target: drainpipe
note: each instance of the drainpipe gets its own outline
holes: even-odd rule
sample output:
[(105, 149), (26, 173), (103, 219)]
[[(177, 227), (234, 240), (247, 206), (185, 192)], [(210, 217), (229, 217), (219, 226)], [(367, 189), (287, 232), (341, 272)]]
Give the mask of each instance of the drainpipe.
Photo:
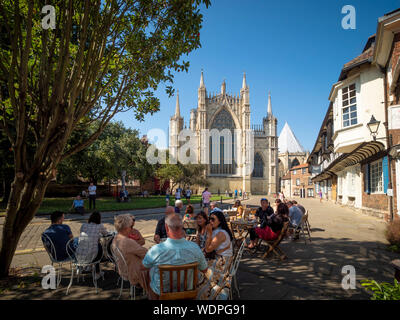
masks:
[[(385, 121), (384, 123), (386, 136), (387, 149), (390, 150), (392, 146), (391, 141), (389, 136), (388, 121), (388, 109), (387, 88), (387, 68), (377, 64), (380, 70), (383, 74), (384, 96)], [(392, 160), (390, 155), (389, 152), (387, 156), (388, 158), (388, 179), (389, 177), (388, 185), (388, 189), (392, 189), (393, 191), (392, 184), (392, 179), (391, 160)], [(389, 196), (389, 207), (390, 219), (392, 222), (394, 217), (393, 214), (393, 196)]]

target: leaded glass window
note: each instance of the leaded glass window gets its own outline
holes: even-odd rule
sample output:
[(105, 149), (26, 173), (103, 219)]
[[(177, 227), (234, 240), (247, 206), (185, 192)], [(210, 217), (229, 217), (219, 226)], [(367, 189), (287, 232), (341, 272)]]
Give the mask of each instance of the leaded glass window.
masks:
[(232, 152), (231, 156), (232, 162), (225, 164), (224, 161), (224, 144), (229, 142), (222, 136), (220, 136), (220, 143), (218, 148), (220, 155), (219, 164), (212, 164), (212, 137), (209, 138), (210, 146), (209, 144), (210, 174), (219, 174), (223, 175), (230, 174), (235, 174), (237, 165), (236, 158), (234, 133), (235, 125), (233, 120), (230, 114), (227, 110), (223, 109), (215, 117), (210, 129), (216, 129), (220, 132), (225, 129), (231, 130), (231, 142), (232, 146), (231, 151)]
[(263, 173), (264, 163), (261, 156), (260, 156), (257, 152), (254, 157), (254, 164), (253, 177), (258, 177), (262, 178), (263, 177)]

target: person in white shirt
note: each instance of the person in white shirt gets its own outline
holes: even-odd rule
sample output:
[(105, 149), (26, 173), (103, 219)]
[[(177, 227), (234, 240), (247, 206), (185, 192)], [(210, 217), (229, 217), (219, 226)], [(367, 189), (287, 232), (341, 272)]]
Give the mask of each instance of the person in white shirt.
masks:
[(89, 209), (92, 209), (92, 203), (93, 205), (93, 209), (97, 208), (96, 207), (95, 205), (96, 195), (96, 189), (97, 189), (95, 185), (91, 182), (88, 188), (89, 198)]
[(191, 194), (192, 193), (190, 189), (188, 188), (186, 191), (186, 195), (185, 196), (188, 204), (190, 204), (190, 200)]
[(181, 191), (180, 190), (182, 189), (178, 188), (176, 191), (175, 196), (175, 200), (180, 200), (181, 198)]

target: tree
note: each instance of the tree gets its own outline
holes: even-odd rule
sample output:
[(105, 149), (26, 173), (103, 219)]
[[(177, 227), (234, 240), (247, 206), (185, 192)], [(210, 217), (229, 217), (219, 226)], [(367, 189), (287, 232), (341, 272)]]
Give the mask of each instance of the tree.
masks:
[(146, 152), (148, 147), (148, 143), (139, 139), (137, 130), (126, 129), (123, 135), (122, 134), (118, 140), (111, 136), (100, 142), (99, 155), (106, 160), (109, 167), (113, 168), (112, 178), (121, 178), (123, 184), (123, 188), (125, 188), (125, 179), (138, 179), (142, 185), (144, 183), (154, 174), (154, 166), (149, 163), (146, 158)]
[[(204, 186), (209, 186), (209, 183), (205, 177), (204, 172), (205, 166), (201, 164), (188, 164), (184, 165), (179, 162), (176, 164), (162, 164), (156, 171), (156, 177), (160, 179), (160, 186), (164, 184), (166, 181), (170, 181), (170, 187), (171, 193), (177, 185), (181, 185), (185, 188), (190, 187), (195, 185)], [(168, 156), (167, 161), (168, 163)]]
[(166, 183), (164, 182), (170, 181), (170, 191), (172, 192), (177, 185), (182, 179), (183, 175), (183, 171), (181, 165), (177, 164), (172, 164), (166, 163), (168, 164), (162, 164), (156, 171), (156, 176), (160, 181), (160, 188)]
[(205, 165), (199, 164), (187, 164), (182, 166), (183, 173), (182, 178), (179, 182), (186, 188), (189, 187), (196, 185), (201, 186), (208, 187), (209, 183), (205, 177), (204, 173), (206, 168)]
[[(103, 155), (107, 153), (103, 149), (104, 142), (110, 140), (114, 143), (117, 143), (125, 133), (133, 131), (129, 129), (126, 129), (122, 122), (110, 122), (105, 128), (96, 141), (85, 149), (60, 162), (57, 168), (57, 181), (61, 183), (73, 183), (79, 181), (79, 178), (83, 178), (87, 180), (92, 181), (96, 184), (101, 181), (107, 179), (113, 179), (118, 178), (115, 172), (115, 166), (113, 162), (108, 161), (108, 157)], [(81, 131), (75, 133), (70, 139), (70, 143), (73, 144), (76, 139), (83, 136), (88, 137), (92, 134), (97, 127), (97, 123), (95, 123)]]
[[(159, 82), (173, 82), (173, 71), (188, 71), (189, 63), (181, 60), (182, 55), (200, 47), (199, 32), (203, 20), (198, 7), (203, 3), (209, 7), (210, 0), (105, 0), (77, 1), (71, 0), (59, 1), (55, 8), (56, 26), (55, 30), (42, 28), (41, 21), (42, 17), (41, 10), (46, 1), (12, 0), (1, 0), (0, 5), (0, 31), (4, 31), (0, 48), (0, 84), (6, 84), (7, 95), (0, 97), (1, 127), (12, 144), (14, 167), (14, 177), (6, 210), (6, 215), (0, 247), (0, 276), (7, 276), (12, 259), (22, 232), (33, 218), (41, 203), (48, 185), (55, 175), (57, 166), (63, 160), (91, 145), (99, 136), (111, 119), (119, 112), (133, 110), (136, 118), (142, 121), (145, 114), (159, 111), (159, 100), (153, 96)], [(98, 126), (91, 136), (80, 139), (73, 144), (68, 143), (72, 134), (96, 122)], [(173, 89), (168, 85), (167, 91), (171, 96)]]

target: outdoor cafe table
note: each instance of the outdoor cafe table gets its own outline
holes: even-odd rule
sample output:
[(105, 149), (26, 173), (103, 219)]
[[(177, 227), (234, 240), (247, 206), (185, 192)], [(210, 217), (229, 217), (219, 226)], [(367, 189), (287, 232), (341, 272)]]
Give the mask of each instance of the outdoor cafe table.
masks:
[[(236, 247), (237, 246), (239, 245), (238, 240), (246, 239), (249, 234), (250, 229), (254, 228), (257, 224), (257, 220), (248, 220), (238, 219), (230, 222), (231, 224), (232, 234), (235, 239), (234, 238)], [(236, 230), (239, 234), (239, 238), (235, 238), (235, 232)], [(245, 233), (244, 235), (243, 237), (243, 233)]]

